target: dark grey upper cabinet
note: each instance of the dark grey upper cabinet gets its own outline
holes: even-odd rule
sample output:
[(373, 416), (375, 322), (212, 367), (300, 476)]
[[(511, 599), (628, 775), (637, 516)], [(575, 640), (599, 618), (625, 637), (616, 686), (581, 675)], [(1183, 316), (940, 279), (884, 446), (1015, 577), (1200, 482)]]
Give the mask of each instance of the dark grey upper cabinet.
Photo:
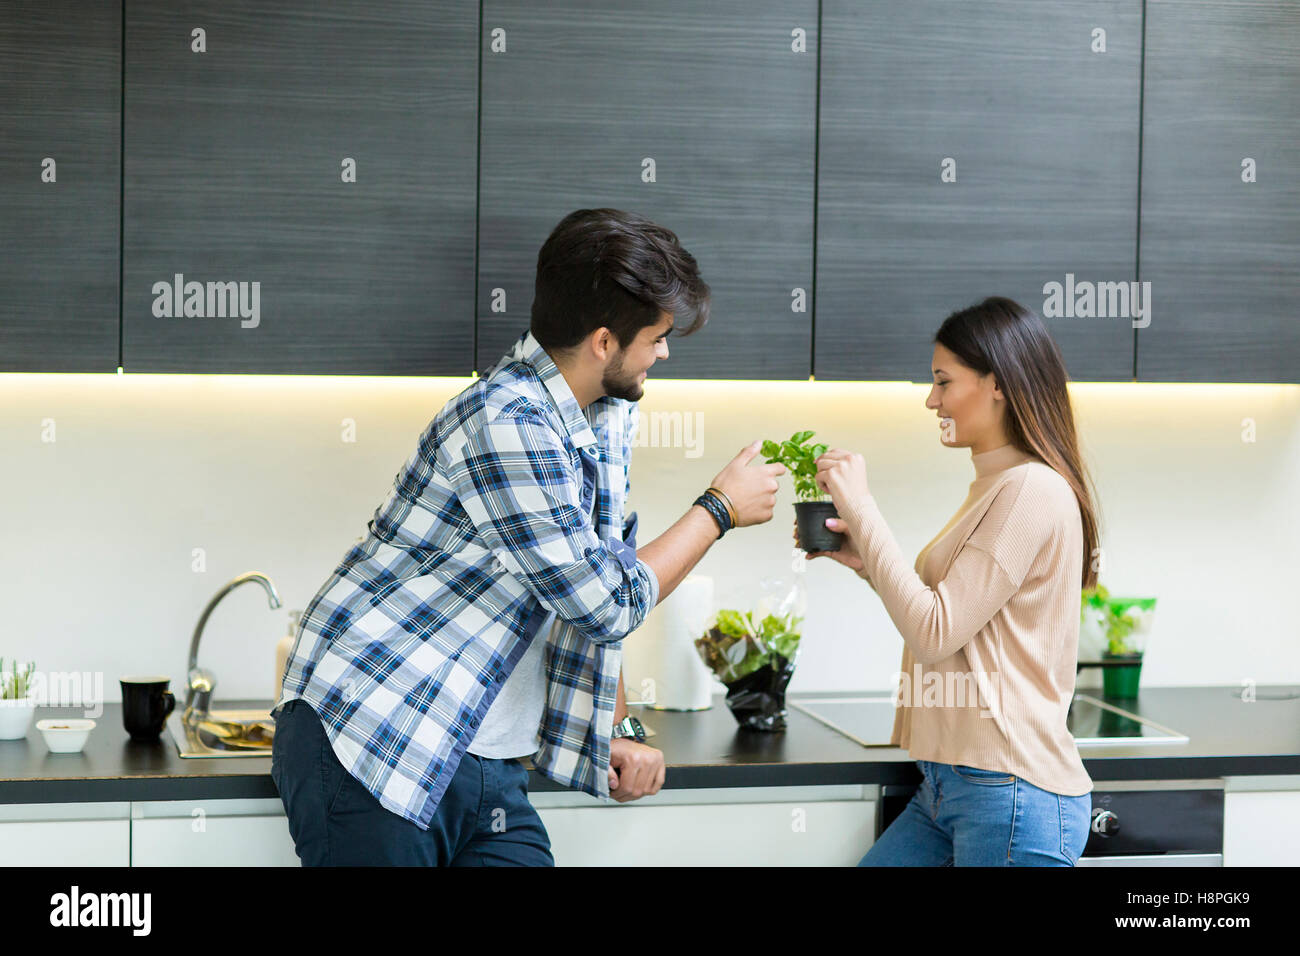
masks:
[[(490, 369), (529, 324), (538, 250), (554, 226), (574, 209), (608, 206), (640, 213), (673, 230), (696, 259), (713, 292), (710, 323), (691, 337), (669, 337), (670, 359), (655, 366), (652, 375), (668, 377), (806, 379), (810, 372), (812, 248), (816, 89), (817, 3), (810, 0), (748, 0), (703, 4), (688, 0), (629, 5), (485, 0), (483, 5), (478, 314), (478, 370)], [(644, 161), (653, 160), (655, 182), (643, 182)]]
[[(128, 0), (126, 7), (125, 184), (123, 350), (126, 371), (388, 374), (468, 374), (472, 371), (476, 100), (478, 4), (464, 0), (337, 0), (325, 5), (305, 0), (266, 3), (253, 0)], [(355, 182), (343, 181), (355, 163)]]
[(1141, 279), (1150, 282), (1155, 305), (1150, 325), (1138, 332), (1138, 378), (1148, 380), (1259, 382), (1300, 382), (1300, 110), (1300, 7), (1292, 0), (1199, 3), (1162, 1), (1147, 5), (1141, 209)]
[(111, 372), (117, 367), (119, 330), (119, 246), (121, 5), (90, 0), (71, 0), (60, 4), (0, 3), (0, 372)]
[[(1141, 30), (1141, 0), (1079, 3), (1074, 0), (860, 2), (824, 0), (820, 120), (815, 372), (817, 379), (930, 379), (933, 334), (947, 314), (992, 295), (1007, 296), (1040, 313), (1062, 350), (1071, 376), (1082, 381), (1132, 379), (1135, 317), (1048, 316), (1048, 283), (1070, 284), (1130, 283), (1135, 280)], [(1098, 29), (1104, 30), (1105, 52), (1094, 51)], [(1123, 307), (1116, 291), (1106, 311)], [(957, 178), (943, 182), (946, 160)]]

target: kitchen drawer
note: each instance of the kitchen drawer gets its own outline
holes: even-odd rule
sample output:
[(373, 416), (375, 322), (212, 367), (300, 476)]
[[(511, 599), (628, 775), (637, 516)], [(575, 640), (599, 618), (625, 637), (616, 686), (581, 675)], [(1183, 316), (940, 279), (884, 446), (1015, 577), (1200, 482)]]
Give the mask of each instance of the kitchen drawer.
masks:
[(264, 800), (166, 801), (132, 803), (131, 826), (131, 866), (248, 866), (267, 867), (300, 865), (280, 799)]
[(130, 850), (130, 822), (128, 816), (128, 804), (119, 802), (92, 804), (56, 804), (0, 805), (0, 863), (6, 866), (128, 866)]
[(1300, 791), (1264, 791), (1260, 792), (1229, 792), (1225, 794), (1224, 845), (1224, 866), (1300, 866)]
[(831, 787), (823, 788), (758, 788), (734, 790), (668, 791), (627, 804), (600, 805), (590, 798), (587, 806), (547, 806), (546, 795), (532, 795), (549, 834), (556, 866), (854, 866), (871, 846), (876, 822), (876, 801), (862, 796), (875, 793), (875, 788)]

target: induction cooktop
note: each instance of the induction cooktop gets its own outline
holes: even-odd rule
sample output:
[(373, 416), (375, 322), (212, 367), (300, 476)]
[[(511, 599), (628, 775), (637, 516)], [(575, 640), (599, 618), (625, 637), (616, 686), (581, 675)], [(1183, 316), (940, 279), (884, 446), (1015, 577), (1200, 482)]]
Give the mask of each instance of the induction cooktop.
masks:
[[(1067, 719), (1067, 727), (1079, 746), (1186, 744), (1190, 741), (1187, 736), (1116, 705), (1085, 694), (1075, 694)], [(863, 746), (870, 747), (889, 747), (895, 711), (891, 694), (864, 694), (839, 697), (788, 699), (790, 706), (803, 712)]]

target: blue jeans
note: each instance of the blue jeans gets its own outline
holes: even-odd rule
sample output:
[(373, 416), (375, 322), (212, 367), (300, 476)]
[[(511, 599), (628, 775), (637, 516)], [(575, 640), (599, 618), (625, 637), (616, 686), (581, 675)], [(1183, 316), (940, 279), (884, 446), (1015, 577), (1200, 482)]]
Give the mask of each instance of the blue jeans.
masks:
[(276, 716), (271, 773), (285, 807), (296, 852), (304, 866), (439, 866), (554, 865), (546, 829), (527, 797), (527, 769), (518, 759), (489, 759), (465, 752), (426, 830), (384, 807), (337, 759), (317, 713), (305, 700), (288, 701)]
[(861, 860), (858, 866), (1074, 866), (1087, 841), (1091, 815), (1091, 795), (1065, 796), (1045, 791), (1016, 776), (972, 767), (918, 760), (924, 779), (914, 796)]

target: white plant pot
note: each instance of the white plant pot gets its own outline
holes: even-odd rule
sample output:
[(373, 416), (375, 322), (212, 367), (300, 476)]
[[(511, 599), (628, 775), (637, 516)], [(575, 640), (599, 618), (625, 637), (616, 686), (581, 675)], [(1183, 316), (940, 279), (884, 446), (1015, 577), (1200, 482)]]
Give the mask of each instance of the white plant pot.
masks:
[(18, 700), (0, 699), (0, 740), (12, 740), (26, 738), (36, 707), (35, 701), (30, 698), (24, 698)]

